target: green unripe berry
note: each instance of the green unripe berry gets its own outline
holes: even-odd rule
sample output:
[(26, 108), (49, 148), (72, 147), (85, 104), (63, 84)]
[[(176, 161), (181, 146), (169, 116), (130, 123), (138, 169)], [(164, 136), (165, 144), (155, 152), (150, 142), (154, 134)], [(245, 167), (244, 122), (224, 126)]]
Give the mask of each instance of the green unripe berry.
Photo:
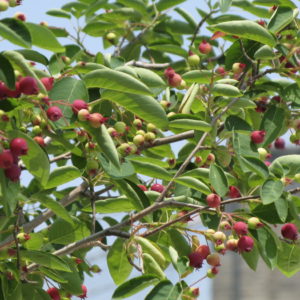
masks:
[(144, 144), (145, 140), (144, 136), (142, 135), (136, 135), (135, 137), (134, 135), (133, 142), (136, 146), (140, 146)]
[(42, 132), (42, 130), (40, 126), (37, 125), (33, 127), (32, 132), (34, 135), (40, 135)]
[(154, 141), (156, 137), (156, 135), (152, 132), (147, 132), (144, 137), (145, 137), (145, 141), (149, 142), (150, 143)]
[(114, 125), (115, 130), (119, 133), (125, 133), (126, 129), (126, 124), (124, 122), (118, 121), (120, 122), (116, 122)]
[(188, 56), (188, 63), (189, 65), (194, 67), (199, 65), (200, 61), (200, 57), (196, 54), (191, 54), (193, 55)]
[(157, 128), (154, 124), (150, 123), (148, 123), (147, 126), (147, 131), (150, 132), (154, 132), (155, 133)]

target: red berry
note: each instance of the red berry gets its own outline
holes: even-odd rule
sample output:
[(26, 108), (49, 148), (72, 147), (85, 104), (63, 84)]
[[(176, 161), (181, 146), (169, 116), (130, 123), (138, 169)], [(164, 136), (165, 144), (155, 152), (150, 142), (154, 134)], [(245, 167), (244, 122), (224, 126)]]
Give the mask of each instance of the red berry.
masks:
[(192, 288), (192, 291), (191, 289), (193, 296), (198, 297), (200, 294), (199, 288)]
[(46, 112), (48, 117), (51, 121), (55, 121), (54, 122), (59, 120), (63, 115), (63, 114), (60, 108), (56, 106), (52, 106), (48, 108)]
[(18, 157), (19, 156), (26, 155), (28, 151), (28, 146), (26, 140), (22, 138), (14, 138), (10, 143), (10, 149), (13, 155)]
[(241, 195), (237, 187), (233, 186), (229, 186), (229, 197), (232, 198), (237, 198), (241, 197)]
[(264, 27), (266, 24), (267, 23), (263, 20), (258, 20), (257, 23), (262, 26)]
[(212, 253), (214, 254), (209, 254), (206, 259), (208, 264), (212, 266), (220, 266), (220, 256), (216, 253)]
[(199, 45), (199, 51), (203, 54), (207, 54), (211, 52), (212, 48), (212, 47), (207, 41), (203, 40)]
[(144, 185), (139, 184), (138, 187), (143, 191), (147, 191), (147, 187)]
[(19, 82), (19, 91), (24, 94), (27, 95), (31, 95), (38, 94), (39, 90), (37, 83), (37, 81), (32, 77), (26, 76), (28, 77), (23, 77)]
[(264, 163), (268, 168), (271, 164), (272, 163), (268, 161), (264, 161)]
[(151, 190), (154, 191), (161, 193), (164, 191), (165, 187), (163, 185), (159, 184), (154, 184), (151, 186)]
[(278, 96), (274, 96), (270, 99), (276, 101), (277, 102), (281, 102), (282, 100), (282, 98), (281, 97), (277, 95)]
[(232, 70), (234, 74), (238, 74), (242, 73), (246, 66), (244, 63), (237, 63), (239, 62), (235, 63), (232, 66)]
[(200, 253), (204, 260), (205, 259), (206, 259), (209, 254), (210, 254), (210, 250), (208, 246), (206, 245), (201, 245), (197, 247), (196, 251)]
[(220, 74), (221, 75), (225, 75), (226, 73), (226, 71), (224, 67), (220, 66), (216, 69), (216, 73)]
[(42, 147), (45, 147), (46, 145), (43, 137), (39, 136), (35, 136), (33, 139)]
[(240, 237), (238, 241), (237, 247), (238, 247), (239, 252), (249, 252), (253, 249), (254, 243), (253, 239), (249, 236), (243, 235), (245, 236)]
[(16, 82), (15, 88), (14, 90), (10, 90), (3, 82), (0, 82), (0, 100), (3, 99), (8, 98), (6, 97), (16, 98), (20, 96), (19, 86), (19, 82)]
[(61, 298), (59, 292), (59, 290), (57, 288), (53, 287), (51, 289), (50, 287), (47, 291), (48, 295), (52, 298), (50, 299), (56, 300), (60, 300)]
[(233, 228), (237, 235), (246, 235), (248, 231), (248, 225), (246, 223), (239, 221), (234, 224)]
[(203, 260), (204, 260), (202, 256), (199, 252), (195, 251), (195, 252), (190, 253), (188, 257), (190, 262), (190, 266), (196, 268), (201, 268), (202, 266)]
[(295, 224), (291, 223), (286, 223), (288, 224), (284, 224), (281, 229), (281, 233), (283, 237), (292, 240), (297, 240), (298, 238), (298, 229)]
[(72, 109), (73, 113), (77, 115), (80, 110), (83, 109), (88, 109), (88, 104), (83, 100), (77, 99), (79, 100), (74, 100), (72, 105)]
[(80, 295), (78, 297), (83, 299), (87, 297), (87, 287), (84, 285), (82, 285), (82, 292), (84, 292)]
[(14, 18), (15, 18), (21, 21), (25, 22), (26, 20), (26, 15), (24, 13), (18, 12), (14, 14)]
[(54, 78), (55, 77), (44, 77), (40, 79), (43, 84), (45, 87), (47, 91), (49, 91), (53, 88)]
[[(182, 223), (186, 223), (193, 220), (192, 219), (190, 216), (187, 216), (181, 220)], [(178, 213), (177, 215), (179, 218), (185, 216), (188, 212), (184, 210), (179, 212)]]
[(175, 74), (175, 71), (172, 67), (168, 67), (164, 72), (165, 77), (168, 78), (172, 75)]
[(182, 79), (180, 75), (176, 73), (172, 73), (174, 74), (170, 74), (168, 78), (168, 84), (173, 87), (179, 87), (182, 81)]
[(283, 138), (277, 138), (274, 143), (275, 148), (278, 149), (284, 149), (285, 147), (285, 142)]
[(3, 150), (2, 154), (1, 152), (0, 155), (0, 168), (6, 169), (11, 167), (12, 166), (14, 162), (14, 158), (13, 155), (10, 150)]
[(260, 130), (258, 131), (253, 131), (251, 134), (251, 141), (256, 144), (259, 144), (263, 142), (264, 140), (264, 139), (266, 132), (264, 130)]
[(215, 194), (209, 194), (206, 198), (207, 205), (210, 207), (215, 208), (220, 206), (221, 202), (221, 197), (219, 195)]
[(5, 170), (5, 176), (12, 181), (15, 182), (19, 181), (20, 176), (21, 172), (21, 168), (16, 164), (13, 164), (10, 168), (6, 169)]

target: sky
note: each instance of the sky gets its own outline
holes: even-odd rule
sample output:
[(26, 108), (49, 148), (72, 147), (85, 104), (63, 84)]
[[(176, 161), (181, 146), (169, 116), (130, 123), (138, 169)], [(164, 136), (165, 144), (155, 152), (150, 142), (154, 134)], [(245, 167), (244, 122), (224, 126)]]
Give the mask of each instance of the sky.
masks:
[[(15, 12), (21, 12), (25, 13), (28, 22), (39, 23), (42, 21), (46, 21), (52, 26), (72, 28), (75, 23), (73, 19), (71, 23), (67, 19), (51, 17), (45, 14), (46, 11), (54, 8), (58, 8), (71, 1), (59, 0), (23, 0), (22, 6), (11, 8), (8, 11), (0, 13), (0, 19), (13, 16)], [(99, 249), (95, 249), (89, 253), (88, 260), (90, 264), (98, 264), (103, 271), (92, 278), (88, 277), (85, 283), (88, 288), (88, 300), (105, 300), (110, 299), (113, 292), (116, 287), (113, 282), (109, 274), (106, 263), (106, 253)], [(201, 299), (210, 300), (212, 299), (211, 286), (211, 279), (206, 279), (201, 285), (197, 285), (194, 287), (200, 287), (201, 295)], [(195, 2), (199, 5), (202, 1), (191, 0), (179, 6), (191, 12), (198, 21), (199, 17), (193, 8)], [(101, 43), (94, 38), (87, 37), (85, 43), (92, 52), (97, 52)], [(206, 273), (205, 268), (188, 276), (187, 282), (191, 283), (194, 282), (204, 275)], [(19, 49), (19, 47), (4, 41), (0, 41), (0, 51), (11, 49)], [(178, 282), (177, 273), (171, 268), (168, 269), (168, 278), (175, 282)], [(148, 292), (141, 292), (127, 299), (131, 300), (142, 299)], [(191, 223), (191, 227), (199, 230), (201, 225), (198, 219)], [(36, 49), (48, 57), (52, 54), (48, 50)], [(25, 179), (22, 183), (25, 184), (30, 181), (31, 176), (27, 175)], [(60, 39), (62, 44), (68, 44), (72, 41), (64, 39)], [(140, 275), (138, 272), (132, 272), (131, 277)], [(110, 52), (114, 49), (112, 48), (106, 50), (106, 52)], [(75, 299), (79, 298), (73, 297)]]

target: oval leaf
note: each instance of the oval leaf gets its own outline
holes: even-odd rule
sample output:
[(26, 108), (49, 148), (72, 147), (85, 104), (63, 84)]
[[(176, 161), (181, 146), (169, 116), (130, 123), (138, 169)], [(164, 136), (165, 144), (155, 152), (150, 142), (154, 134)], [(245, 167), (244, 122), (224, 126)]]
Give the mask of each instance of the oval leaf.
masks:
[(212, 93), (217, 96), (238, 97), (243, 95), (243, 94), (237, 87), (227, 84), (222, 84), (216, 83), (218, 84), (215, 84), (212, 90)]
[(215, 164), (211, 164), (209, 174), (210, 182), (217, 193), (219, 195), (222, 197), (224, 197), (228, 192), (228, 183), (227, 178), (224, 172), (221, 167), (220, 167)]
[(284, 189), (284, 186), (282, 182), (278, 180), (277, 181), (273, 180), (267, 180), (261, 187), (260, 191), (260, 195), (263, 203), (264, 205), (272, 203), (276, 201), (281, 196)]

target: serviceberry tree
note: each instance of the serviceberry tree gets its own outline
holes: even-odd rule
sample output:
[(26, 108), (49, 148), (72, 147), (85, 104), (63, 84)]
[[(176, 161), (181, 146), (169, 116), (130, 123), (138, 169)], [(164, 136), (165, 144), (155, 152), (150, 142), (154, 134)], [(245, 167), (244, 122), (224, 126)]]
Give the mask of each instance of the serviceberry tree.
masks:
[[(255, 270), (259, 257), (272, 269), (277, 268), (289, 278), (300, 270), (299, 219), (300, 199), (297, 195), (299, 188), (290, 187), (291, 183), (300, 181), (300, 155), (283, 155), (271, 161), (273, 149), (284, 149), (286, 136), (295, 145), (300, 144), (300, 80), (299, 76), (300, 34), (296, 0), (264, 0), (254, 1), (208, 0), (196, 10), (196, 19), (179, 6), (186, 0), (77, 0), (47, 12), (50, 16), (78, 21), (74, 31), (49, 25), (45, 21), (34, 25), (21, 13), (0, 20), (0, 37), (16, 46), (15, 51), (1, 48), (0, 59), (0, 270), (0, 298), (9, 300), (68, 299), (75, 295), (86, 299), (89, 290), (84, 284), (84, 278), (100, 272), (102, 266), (90, 265), (85, 256), (95, 246), (107, 252), (107, 263), (111, 277), (118, 287), (112, 292), (112, 299), (124, 299), (152, 285), (146, 299), (195, 299), (200, 295), (202, 280), (215, 277), (222, 269), (222, 256), (232, 250), (243, 257), (250, 267)], [(0, 12), (22, 5), (22, 0), (0, 0)], [(169, 267), (180, 276), (178, 282), (168, 280), (165, 271)], [(189, 225), (198, 215), (205, 228), (192, 229)], [(187, 276), (199, 268), (199, 280), (191, 285)], [(90, 49), (84, 42), (85, 34), (95, 38), (94, 47)], [(132, 279), (131, 273), (134, 267), (141, 275)], [(211, 266), (207, 272), (201, 270), (204, 264)], [(68, 38), (72, 42), (62, 44), (61, 38)], [(173, 143), (182, 141), (176, 152)], [(230, 207), (230, 203), (239, 203), (238, 209)], [(115, 237), (112, 243), (107, 240), (108, 235)]]

